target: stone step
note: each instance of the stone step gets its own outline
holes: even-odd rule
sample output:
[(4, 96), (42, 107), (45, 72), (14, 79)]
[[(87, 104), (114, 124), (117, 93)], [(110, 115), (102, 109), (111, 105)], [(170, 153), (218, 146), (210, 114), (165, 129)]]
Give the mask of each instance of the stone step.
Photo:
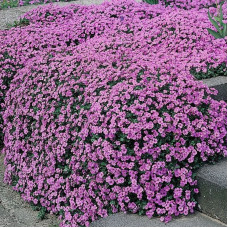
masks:
[(217, 91), (218, 89), (218, 94), (214, 96), (213, 94), (212, 97), (213, 98), (220, 101), (221, 100), (223, 100), (227, 102), (227, 84), (220, 84), (222, 85), (217, 85), (212, 87), (215, 88)]
[(198, 210), (206, 214), (223, 222), (223, 223), (227, 223), (227, 160), (222, 160), (224, 161), (219, 162), (214, 165), (205, 165), (199, 170), (197, 175), (199, 191), (199, 196), (197, 200), (198, 202)]
[(119, 213), (111, 215), (105, 218), (103, 218), (93, 222), (90, 226), (93, 227), (225, 227), (227, 226), (223, 223), (199, 212), (194, 212), (196, 213), (186, 216), (182, 216), (174, 219), (168, 223), (166, 224), (162, 222), (161, 222), (159, 218), (155, 218), (149, 219), (145, 216), (140, 216), (136, 214), (131, 214)]
[(217, 90), (218, 90), (218, 94), (216, 96), (212, 95), (213, 98), (220, 101), (221, 100), (223, 100), (227, 102), (227, 77), (223, 76), (220, 76), (218, 77), (207, 79), (202, 80), (203, 82), (209, 86), (209, 87), (214, 88)]
[[(200, 169), (197, 176), (200, 193), (198, 199), (198, 210), (204, 213), (225, 223), (227, 223), (227, 159), (213, 165), (206, 165)], [(223, 100), (227, 102), (227, 77), (221, 76), (213, 78), (201, 80), (210, 87), (218, 90), (218, 94), (212, 97), (217, 100)]]
[[(198, 206), (197, 210), (200, 211), (195, 213), (191, 215), (179, 217), (174, 219), (165, 226), (170, 227), (209, 227), (226, 226), (227, 220), (227, 159), (219, 162), (214, 165), (205, 165), (201, 168), (199, 170), (197, 174), (198, 185), (200, 193), (197, 200), (198, 202)], [(106, 218), (103, 218), (92, 223), (91, 226), (106, 227), (110, 227), (114, 226), (119, 227), (143, 227), (164, 227), (164, 224), (157, 218), (148, 219), (146, 216), (142, 216), (131, 214), (118, 213), (110, 216)]]
[(227, 77), (223, 76), (219, 76), (217, 77), (206, 79), (201, 80), (210, 87), (213, 87), (219, 85), (226, 84), (227, 82)]

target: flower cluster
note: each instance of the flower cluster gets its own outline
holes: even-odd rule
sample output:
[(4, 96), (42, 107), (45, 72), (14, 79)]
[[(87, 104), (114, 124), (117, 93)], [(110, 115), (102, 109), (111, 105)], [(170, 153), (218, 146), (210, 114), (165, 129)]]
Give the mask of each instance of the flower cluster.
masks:
[(176, 7), (181, 8), (187, 10), (194, 8), (198, 9), (207, 8), (211, 7), (211, 6), (215, 7), (217, 3), (223, 2), (220, 0), (187, 0), (162, 0), (162, 3), (166, 5), (168, 5), (172, 7)]
[(174, 216), (191, 214), (196, 206), (195, 196), (198, 192), (195, 170), (206, 161), (213, 161), (226, 155), (226, 102), (213, 100), (210, 96), (218, 91), (210, 89), (191, 74), (192, 70), (207, 72), (209, 68), (217, 68), (226, 63), (226, 39), (216, 40), (205, 29), (211, 25), (207, 18), (207, 11), (203, 9), (174, 9), (161, 4), (150, 6), (129, 0), (117, 0), (97, 6), (79, 6), (73, 5), (62, 8), (51, 5), (34, 10), (24, 15), (30, 24), (24, 27), (19, 27), (6, 31), (0, 31), (0, 74), (1, 112), (3, 120), (5, 164), (6, 168), (4, 180), (22, 194), (23, 199), (44, 208), (51, 213), (58, 214), (62, 221), (61, 226), (84, 226), (97, 219), (119, 211), (127, 211), (152, 216), (160, 216), (161, 221), (168, 222)]
[[(176, 7), (184, 9), (189, 9), (196, 8), (198, 9), (203, 8), (207, 8), (211, 6), (215, 6), (217, 2), (220, 2), (220, 0), (159, 0), (160, 4), (163, 4), (167, 6)], [(22, 0), (14, 1), (0, 0), (0, 9), (3, 8), (13, 7), (18, 6), (22, 6), (30, 4), (39, 4), (53, 2), (58, 2), (61, 0)], [(67, 1), (72, 1), (70, 0), (64, 0)]]

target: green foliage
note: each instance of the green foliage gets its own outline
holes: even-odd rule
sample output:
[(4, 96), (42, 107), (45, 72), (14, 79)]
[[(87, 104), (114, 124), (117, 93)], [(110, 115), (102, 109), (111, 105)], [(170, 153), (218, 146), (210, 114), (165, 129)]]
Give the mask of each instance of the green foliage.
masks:
[(222, 4), (224, 4), (224, 2), (222, 3), (220, 3), (220, 7), (219, 14), (217, 17), (212, 18), (209, 11), (208, 10), (208, 15), (209, 19), (213, 25), (216, 29), (216, 31), (209, 28), (207, 28), (208, 32), (212, 35), (217, 39), (219, 38), (223, 38), (227, 36), (227, 23), (223, 23), (223, 19)]
[[(33, 204), (35, 203), (31, 202), (31, 207), (33, 211), (38, 211), (38, 219), (42, 220), (45, 219), (47, 211), (46, 208), (41, 205), (39, 201), (38, 204)], [(40, 199), (40, 197), (37, 198)]]
[[(46, 214), (47, 212), (46, 208), (41, 205), (39, 201), (38, 202), (39, 203), (35, 204), (32, 202), (30, 202), (31, 207), (33, 211), (38, 211), (38, 218), (41, 220), (45, 219)], [(41, 197), (39, 196), (38, 195), (37, 199), (40, 200)]]
[(65, 178), (69, 177), (72, 173), (72, 172), (71, 168), (67, 165), (65, 165), (63, 170), (63, 174), (64, 178)]
[(40, 211), (42, 207), (40, 204), (36, 205), (32, 202), (31, 203), (31, 207), (33, 211)]
[(134, 114), (130, 112), (126, 112), (126, 118), (133, 123), (137, 123), (138, 122), (137, 118), (139, 118)]
[(0, 2), (0, 9), (2, 9), (9, 8), (10, 6), (10, 8), (18, 6), (18, 0), (2, 0), (4, 1)]
[(202, 71), (198, 72), (197, 73), (196, 68), (192, 68), (190, 71), (190, 72), (196, 79), (200, 80), (208, 78), (211, 78), (219, 76), (227, 76), (227, 68), (225, 63), (222, 64), (218, 66), (219, 67), (213, 68), (209, 65), (211, 64), (207, 64), (207, 71), (205, 72)]
[[(3, 9), (15, 7), (18, 7), (18, 2), (19, 4), (18, 0), (3, 0), (1, 1), (0, 2), (0, 10)], [(24, 0), (23, 2), (23, 6), (29, 5), (31, 4), (31, 0)], [(45, 4), (44, 0), (40, 0), (40, 1), (32, 4), (36, 5), (41, 5)], [(52, 2), (57, 2), (57, 0), (51, 0), (45, 3)], [(67, 0), (61, 0), (59, 1), (62, 2), (66, 2)], [(69, 0), (67, 1), (72, 1), (74, 0)]]
[(158, 4), (159, 2), (159, 0), (145, 0), (143, 1), (149, 4)]
[(22, 19), (21, 17), (19, 21), (14, 21), (12, 24), (8, 23), (7, 26), (8, 30), (9, 29), (13, 27), (21, 27), (29, 25), (29, 23), (30, 23), (28, 19), (24, 18)]
[(16, 186), (19, 180), (19, 177), (14, 175), (12, 177), (12, 186)]
[(44, 207), (42, 207), (38, 214), (38, 218), (41, 220), (43, 220), (45, 218), (46, 212), (46, 208)]
[(53, 225), (49, 225), (49, 227), (59, 227), (59, 224), (51, 224)]
[(85, 103), (85, 104), (80, 107), (84, 109), (86, 110), (89, 110), (91, 108), (92, 104), (88, 103)]
[(119, 79), (115, 81), (116, 80), (110, 81), (107, 83), (110, 87), (112, 87), (121, 82), (125, 79), (121, 78), (119, 78)]

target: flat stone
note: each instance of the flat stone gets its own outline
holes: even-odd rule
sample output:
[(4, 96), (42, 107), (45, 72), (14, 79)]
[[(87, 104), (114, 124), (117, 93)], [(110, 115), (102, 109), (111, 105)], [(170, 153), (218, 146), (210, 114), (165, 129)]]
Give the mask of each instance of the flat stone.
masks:
[(15, 220), (17, 219), (13, 218), (1, 204), (0, 202), (0, 227), (21, 227), (25, 224), (21, 224), (17, 221)]
[(220, 84), (222, 85), (218, 85), (211, 87), (214, 88), (218, 91), (218, 94), (216, 95), (212, 95), (212, 99), (213, 98), (219, 101), (223, 100), (227, 102), (227, 84)]
[(105, 218), (102, 218), (98, 220), (93, 222), (90, 227), (222, 227), (226, 226), (226, 225), (207, 216), (199, 212), (186, 216), (182, 216), (178, 218), (173, 219), (172, 221), (166, 224), (162, 222), (157, 218), (154, 218), (150, 219), (145, 216), (140, 216), (136, 214), (131, 214), (119, 213), (111, 215)]
[(204, 165), (202, 168), (201, 167), (197, 173), (197, 176), (202, 178), (205, 179), (209, 180), (211, 182), (217, 184), (215, 185), (219, 185), (222, 187), (227, 188), (227, 160), (225, 159), (213, 165), (209, 164)]
[(213, 87), (219, 85), (228, 83), (227, 82), (227, 77), (223, 76), (220, 76), (212, 78), (201, 80), (210, 87)]
[(227, 161), (225, 160), (213, 165), (206, 165), (201, 168), (198, 173), (197, 176), (199, 191), (200, 192), (197, 200), (198, 204), (198, 210), (204, 213), (225, 223), (227, 223)]
[(219, 94), (215, 95), (210, 96), (214, 99), (219, 101), (224, 100), (226, 103), (227, 101), (227, 77), (223, 76), (219, 76), (217, 77), (211, 78), (202, 80), (204, 84), (208, 85), (208, 87), (214, 88), (219, 92), (217, 93)]

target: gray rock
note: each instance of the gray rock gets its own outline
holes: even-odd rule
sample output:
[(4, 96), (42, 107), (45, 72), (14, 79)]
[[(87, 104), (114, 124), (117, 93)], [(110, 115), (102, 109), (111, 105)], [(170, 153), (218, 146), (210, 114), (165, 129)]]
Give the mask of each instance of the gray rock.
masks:
[(119, 213), (111, 215), (105, 218), (103, 218), (93, 222), (91, 225), (93, 227), (223, 227), (226, 225), (213, 219), (199, 212), (196, 213), (191, 215), (190, 215), (177, 218), (166, 224), (162, 222), (157, 218), (148, 219), (146, 216), (140, 216), (135, 214), (131, 214)]
[(219, 85), (228, 83), (227, 82), (227, 77), (221, 76), (217, 77), (201, 80), (210, 87), (213, 87)]
[(197, 175), (199, 191), (200, 191), (197, 201), (198, 201), (198, 210), (199, 210), (204, 213), (225, 223), (227, 223), (227, 161), (225, 160), (213, 165), (206, 165), (202, 167), (199, 171)]
[(24, 226), (24, 224), (20, 224), (17, 220), (16, 222), (16, 219), (11, 216), (8, 212), (1, 204), (0, 202), (0, 227), (19, 227)]
[(212, 87), (215, 88), (218, 92), (218, 94), (216, 95), (212, 95), (212, 99), (213, 98), (219, 101), (223, 100), (227, 102), (227, 84), (222, 84), (218, 85)]

